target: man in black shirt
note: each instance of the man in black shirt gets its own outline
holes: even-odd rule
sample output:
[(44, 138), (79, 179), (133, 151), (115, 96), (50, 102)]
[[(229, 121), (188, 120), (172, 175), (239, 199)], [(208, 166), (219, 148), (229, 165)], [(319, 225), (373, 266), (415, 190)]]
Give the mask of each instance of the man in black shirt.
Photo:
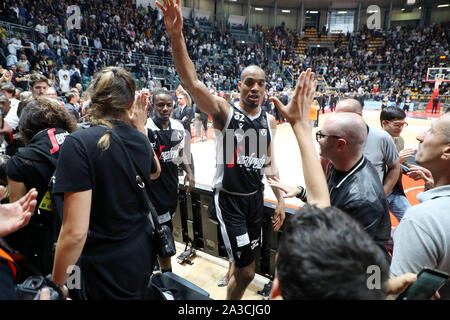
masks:
[(366, 126), (361, 117), (348, 113), (333, 115), (324, 122), (323, 129), (316, 134), (317, 139), (320, 145), (321, 155), (331, 161), (327, 171), (327, 181), (330, 194), (331, 204), (341, 209), (358, 221), (379, 246), (384, 248), (384, 243), (389, 239), (391, 227), (388, 206), (383, 187), (373, 166), (363, 155), (363, 151), (367, 134)]
[[(328, 187), (330, 194), (331, 205), (339, 208), (358, 221), (375, 242), (387, 253), (384, 243), (389, 240), (391, 227), (388, 206), (383, 187), (376, 171), (372, 164), (362, 155), (367, 135), (367, 130), (364, 121), (360, 116), (350, 113), (332, 114), (324, 123), (323, 128), (316, 133), (316, 138), (319, 143), (321, 156), (330, 160), (331, 162), (326, 169)], [(297, 189), (276, 181), (269, 184), (280, 189), (286, 193), (286, 197), (301, 196), (302, 200), (307, 201), (303, 186)]]

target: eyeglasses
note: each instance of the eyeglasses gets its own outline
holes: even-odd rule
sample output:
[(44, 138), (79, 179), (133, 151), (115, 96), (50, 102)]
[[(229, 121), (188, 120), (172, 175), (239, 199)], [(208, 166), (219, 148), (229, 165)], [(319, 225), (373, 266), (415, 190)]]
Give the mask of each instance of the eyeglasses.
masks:
[(342, 137), (334, 135), (332, 135), (322, 134), (324, 133), (320, 130), (316, 132), (316, 139), (318, 143), (320, 138), (321, 139), (325, 137), (327, 137), (338, 138), (338, 139)]
[(407, 127), (408, 125), (408, 123), (406, 122), (396, 122), (390, 121), (388, 122), (394, 126), (394, 127), (399, 128)]

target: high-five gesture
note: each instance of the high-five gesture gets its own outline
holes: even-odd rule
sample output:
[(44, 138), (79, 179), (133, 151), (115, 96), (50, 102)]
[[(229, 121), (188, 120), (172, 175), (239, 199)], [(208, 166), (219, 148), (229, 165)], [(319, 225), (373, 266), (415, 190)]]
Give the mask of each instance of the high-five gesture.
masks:
[(317, 83), (314, 79), (314, 74), (309, 67), (306, 72), (304, 70), (301, 74), (299, 78), (291, 101), (287, 106), (283, 105), (277, 98), (271, 97), (270, 99), (280, 111), (292, 126), (300, 122), (307, 122), (310, 109), (313, 99)]
[(147, 120), (147, 112), (149, 103), (149, 99), (147, 95), (144, 93), (139, 93), (135, 98), (133, 113), (130, 116), (130, 120), (132, 125), (138, 130), (146, 135), (147, 135), (147, 131), (145, 127)]
[(163, 0), (164, 6), (157, 1), (155, 3), (161, 10), (164, 16), (164, 20), (166, 29), (171, 37), (174, 34), (181, 33), (183, 25), (183, 19), (180, 0)]
[[(34, 212), (37, 202), (36, 200), (38, 192), (34, 189), (29, 190), (27, 194), (18, 200), (12, 203), (4, 204), (0, 204), (0, 236), (5, 236), (11, 233), (16, 231), (26, 225), (27, 225), (31, 217)], [(5, 187), (0, 187), (0, 197), (4, 197), (3, 196), (5, 192)]]
[[(283, 105), (277, 98), (271, 97), (270, 99), (289, 122), (294, 132), (299, 146), (302, 162), (303, 172), (308, 196), (308, 203), (315, 204), (319, 207), (325, 207), (330, 205), (330, 199), (326, 179), (319, 160), (313, 141), (311, 127), (308, 122), (308, 116), (312, 103), (317, 83), (314, 79), (314, 73), (308, 68), (306, 72), (302, 72), (297, 83), (292, 100), (287, 106)], [(293, 192), (295, 187), (290, 187), (286, 185), (282, 185), (271, 180), (271, 186), (279, 189)]]

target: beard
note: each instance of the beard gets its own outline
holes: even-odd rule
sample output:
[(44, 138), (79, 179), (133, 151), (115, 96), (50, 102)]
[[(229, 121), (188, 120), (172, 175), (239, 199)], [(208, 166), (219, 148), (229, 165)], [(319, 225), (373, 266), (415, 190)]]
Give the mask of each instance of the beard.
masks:
[(253, 109), (257, 108), (259, 105), (259, 103), (247, 103), (246, 106)]

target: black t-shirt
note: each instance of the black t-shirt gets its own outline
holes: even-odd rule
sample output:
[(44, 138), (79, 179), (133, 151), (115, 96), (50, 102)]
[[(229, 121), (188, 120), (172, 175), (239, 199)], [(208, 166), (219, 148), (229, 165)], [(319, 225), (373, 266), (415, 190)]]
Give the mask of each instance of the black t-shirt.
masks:
[(338, 171), (330, 162), (327, 172), (327, 182), (330, 195), (330, 199), (331, 205), (337, 207), (359, 222), (365, 230), (375, 241), (381, 245), (390, 238), (391, 226), (388, 206), (383, 187), (374, 167), (368, 160), (363, 157), (347, 172)]
[[(15, 86), (20, 88), (24, 91), (26, 91), (28, 87), (28, 83), (29, 81), (24, 79), (24, 80), (19, 82), (19, 81), (16, 80)], [(16, 72), (15, 75), (15, 79), (20, 78), (22, 78), (27, 74), (23, 73)]]
[(81, 269), (82, 286), (81, 297), (89, 299), (142, 299), (148, 284), (148, 277), (153, 269), (156, 256), (153, 239), (150, 235), (152, 227), (148, 218), (148, 209), (136, 181), (136, 174), (124, 152), (125, 148), (146, 185), (148, 191), (150, 176), (156, 166), (151, 147), (147, 137), (127, 124), (114, 120), (114, 131), (120, 138), (122, 145), (114, 134), (110, 134), (110, 147), (104, 151), (97, 146), (98, 140), (110, 130), (103, 126), (96, 126), (78, 131), (67, 137), (61, 152), (56, 172), (56, 179), (53, 191), (57, 193), (76, 192), (92, 190), (91, 209), (87, 239), (78, 263)]
[[(32, 273), (39, 272), (46, 275), (52, 272), (53, 262), (53, 246), (57, 239), (60, 225), (60, 218), (47, 206), (47, 202), (42, 201), (48, 190), (49, 183), (55, 169), (60, 149), (66, 137), (69, 133), (63, 129), (57, 128), (49, 128), (41, 131), (34, 136), (26, 147), (20, 149), (7, 163), (5, 169), (7, 176), (13, 180), (25, 184), (27, 191), (34, 187), (38, 191), (37, 202), (35, 212), (26, 226), (15, 232), (5, 237), (9, 245), (26, 257), (27, 261), (27, 266), (20, 266), (25, 271), (20, 274), (25, 277)], [(32, 265), (33, 270), (28, 270), (28, 265)]]
[(57, 128), (50, 128), (41, 131), (33, 137), (28, 145), (24, 148), (20, 148), (18, 151), (8, 162), (5, 169), (6, 173), (12, 180), (24, 183), (27, 189), (36, 188), (38, 192), (37, 203), (39, 205), (48, 187), (50, 179), (55, 169), (60, 149), (66, 137), (69, 133), (63, 129)]
[[(61, 152), (56, 172), (55, 184), (53, 189), (53, 193), (78, 192), (92, 190), (92, 197), (89, 230), (86, 245), (94, 245), (106, 242), (124, 240), (142, 228), (141, 224), (147, 221), (147, 210), (145, 204), (136, 190), (137, 186), (131, 182), (129, 173), (131, 166), (128, 161), (114, 135), (110, 135), (110, 148), (103, 152), (97, 145), (97, 141), (108, 131), (104, 126), (95, 126), (87, 129), (77, 131), (67, 137)], [(121, 138), (131, 158), (135, 160), (147, 186), (149, 185), (150, 174), (156, 166), (148, 139), (141, 133), (125, 123), (115, 122), (114, 130)]]

